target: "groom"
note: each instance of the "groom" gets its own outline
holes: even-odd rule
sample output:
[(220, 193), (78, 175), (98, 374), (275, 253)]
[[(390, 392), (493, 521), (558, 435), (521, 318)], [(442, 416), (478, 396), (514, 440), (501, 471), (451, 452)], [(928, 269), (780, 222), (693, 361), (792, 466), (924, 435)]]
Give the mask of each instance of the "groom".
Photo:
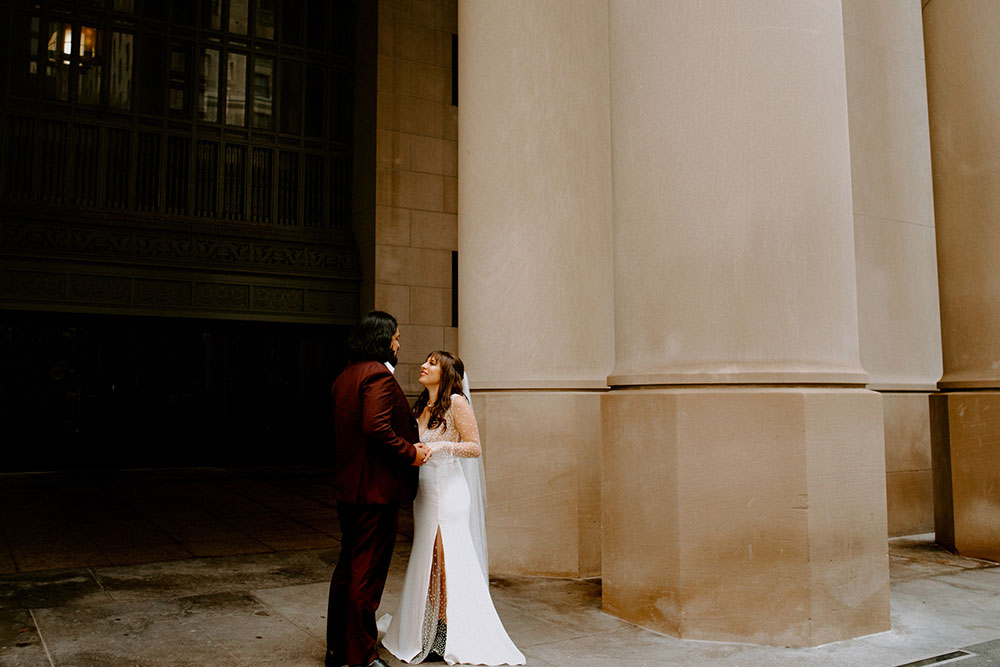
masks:
[(419, 442), (417, 427), (404, 394), (392, 373), (399, 348), (399, 333), (396, 320), (390, 314), (372, 310), (362, 320), (348, 344), (350, 363), (337, 378), (332, 387), (335, 441), (334, 484), (342, 536), (340, 556), (331, 581), (328, 614), (326, 667), (356, 666), (386, 667), (376, 651), (377, 632), (375, 615), (384, 587), (396, 537), (399, 504), (414, 499), (417, 486), (417, 469), (426, 459), (428, 452)]

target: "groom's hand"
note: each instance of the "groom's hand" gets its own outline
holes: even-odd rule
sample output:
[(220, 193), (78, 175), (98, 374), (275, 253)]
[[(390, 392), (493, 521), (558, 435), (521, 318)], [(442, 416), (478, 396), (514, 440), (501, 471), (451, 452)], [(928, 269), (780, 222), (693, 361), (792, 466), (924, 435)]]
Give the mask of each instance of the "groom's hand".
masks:
[(422, 466), (430, 458), (431, 452), (429, 448), (420, 443), (415, 443), (416, 453), (413, 463), (414, 466)]

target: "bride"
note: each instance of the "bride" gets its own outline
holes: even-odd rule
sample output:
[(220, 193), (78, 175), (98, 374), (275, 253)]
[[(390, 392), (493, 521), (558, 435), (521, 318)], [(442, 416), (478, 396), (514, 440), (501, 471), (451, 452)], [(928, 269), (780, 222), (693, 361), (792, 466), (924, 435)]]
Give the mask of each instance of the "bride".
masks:
[(418, 491), (414, 503), (414, 538), (399, 605), (381, 642), (394, 656), (408, 663), (421, 663), (430, 656), (444, 659), (448, 664), (525, 665), (525, 658), (508, 637), (490, 598), (484, 517), (484, 481), (478, 427), (468, 399), (463, 393), (463, 362), (446, 351), (433, 351), (421, 367), (419, 381), (425, 388), (414, 405), (422, 443), (431, 450), (430, 459), (420, 468)]

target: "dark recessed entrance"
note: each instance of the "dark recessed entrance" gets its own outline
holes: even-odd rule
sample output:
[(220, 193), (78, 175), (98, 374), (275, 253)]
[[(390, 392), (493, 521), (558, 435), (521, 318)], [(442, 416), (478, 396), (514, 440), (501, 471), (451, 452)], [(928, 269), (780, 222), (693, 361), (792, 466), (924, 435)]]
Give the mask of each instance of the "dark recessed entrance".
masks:
[(331, 325), (7, 311), (0, 311), (0, 410), (5, 454), (0, 471), (132, 468), (215, 465), (228, 467), (329, 462), (329, 386), (343, 363), (341, 356), (347, 328)]

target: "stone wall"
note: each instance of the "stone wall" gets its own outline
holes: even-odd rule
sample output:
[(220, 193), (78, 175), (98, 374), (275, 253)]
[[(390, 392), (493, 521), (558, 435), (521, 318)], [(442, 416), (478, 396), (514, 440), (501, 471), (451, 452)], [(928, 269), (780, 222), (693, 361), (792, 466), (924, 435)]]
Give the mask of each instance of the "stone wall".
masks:
[(453, 252), (457, 250), (457, 108), (452, 102), (452, 38), (457, 32), (457, 0), (378, 0), (378, 41), (374, 306), (393, 314), (400, 323), (401, 341), (400, 365), (396, 374), (407, 394), (419, 393), (417, 375), (427, 353), (437, 348), (458, 352), (457, 328), (453, 326)]

